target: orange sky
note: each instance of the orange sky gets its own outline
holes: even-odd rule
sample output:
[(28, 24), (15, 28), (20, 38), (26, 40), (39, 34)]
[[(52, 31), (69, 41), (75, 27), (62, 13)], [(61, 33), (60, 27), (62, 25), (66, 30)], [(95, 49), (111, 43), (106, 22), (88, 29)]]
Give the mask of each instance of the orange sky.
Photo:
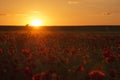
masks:
[(38, 18), (42, 21), (44, 25), (120, 25), (120, 0), (0, 0), (0, 25), (21, 25), (30, 24), (31, 20), (37, 18)]

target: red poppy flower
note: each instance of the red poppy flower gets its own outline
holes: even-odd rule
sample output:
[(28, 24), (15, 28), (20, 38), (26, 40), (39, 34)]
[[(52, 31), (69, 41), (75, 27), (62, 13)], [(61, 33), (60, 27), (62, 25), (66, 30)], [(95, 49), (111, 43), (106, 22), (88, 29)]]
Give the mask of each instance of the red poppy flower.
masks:
[(120, 44), (118, 44), (118, 49), (120, 49)]
[(110, 56), (105, 58), (105, 60), (107, 63), (111, 63), (116, 59), (114, 55), (110, 55)]
[(119, 53), (117, 57), (120, 62), (120, 55)]
[(90, 72), (89, 71), (88, 75), (90, 79), (91, 80), (105, 80), (105, 73), (101, 71), (97, 70), (94, 70)]
[(30, 49), (22, 49), (22, 53), (25, 54), (29, 54), (30, 53)]
[(32, 80), (43, 80), (41, 76), (41, 74), (37, 73), (34, 75), (33, 74)]
[(105, 49), (103, 52), (103, 56), (105, 57), (109, 57), (109, 56), (111, 53), (110, 49)]
[(2, 49), (0, 47), (0, 56), (2, 53)]

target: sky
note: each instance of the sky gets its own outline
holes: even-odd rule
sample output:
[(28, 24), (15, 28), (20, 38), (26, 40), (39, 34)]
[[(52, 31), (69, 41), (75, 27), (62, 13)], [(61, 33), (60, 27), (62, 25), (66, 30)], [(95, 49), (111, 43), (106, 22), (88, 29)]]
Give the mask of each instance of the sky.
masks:
[(23, 25), (30, 24), (30, 22), (31, 20), (36, 18), (40, 19), (43, 23), (45, 25), (82, 25), (120, 25), (120, 0), (0, 0), (0, 25)]

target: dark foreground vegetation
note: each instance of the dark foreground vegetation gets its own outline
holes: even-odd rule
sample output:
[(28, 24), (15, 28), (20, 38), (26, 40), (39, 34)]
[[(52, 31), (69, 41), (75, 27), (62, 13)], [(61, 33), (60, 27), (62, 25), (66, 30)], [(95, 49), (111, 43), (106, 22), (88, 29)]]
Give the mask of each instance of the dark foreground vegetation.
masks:
[(55, 31), (55, 32), (48, 30), (50, 31), (31, 30), (28, 31), (4, 31), (0, 32), (0, 80), (120, 80), (120, 33), (118, 32), (89, 32), (67, 31)]
[[(112, 32), (110, 31), (114, 32), (112, 31), (116, 32), (115, 31), (119, 32), (120, 30), (120, 25), (103, 25), (99, 26), (101, 25), (95, 26), (96, 25), (92, 26), (43, 26), (41, 27), (43, 31), (44, 30), (57, 31), (79, 31), (77, 32), (82, 31), (109, 31)], [(15, 31), (18, 30), (16, 31), (23, 30), (30, 30), (34, 29), (30, 26), (0, 26), (0, 31)]]

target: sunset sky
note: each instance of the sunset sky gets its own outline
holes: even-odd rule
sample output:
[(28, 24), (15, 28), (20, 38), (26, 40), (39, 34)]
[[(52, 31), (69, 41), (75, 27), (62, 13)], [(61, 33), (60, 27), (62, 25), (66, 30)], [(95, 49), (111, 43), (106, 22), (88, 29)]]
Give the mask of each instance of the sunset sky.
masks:
[(36, 18), (40, 19), (43, 23), (45, 25), (120, 25), (120, 0), (0, 0), (0, 25), (21, 25), (30, 24), (30, 22), (31, 20)]

